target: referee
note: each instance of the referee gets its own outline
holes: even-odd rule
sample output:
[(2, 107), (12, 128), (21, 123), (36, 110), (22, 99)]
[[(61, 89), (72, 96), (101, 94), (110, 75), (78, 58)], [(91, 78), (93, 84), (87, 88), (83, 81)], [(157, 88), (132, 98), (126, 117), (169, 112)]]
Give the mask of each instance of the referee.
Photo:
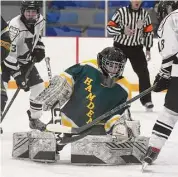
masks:
[[(151, 58), (150, 51), (150, 49), (153, 45), (153, 26), (152, 26), (150, 17), (147, 11), (142, 8), (141, 7), (142, 1), (140, 0), (135, 1), (131, 0), (129, 6), (120, 8), (117, 10), (107, 25), (107, 29), (108, 33), (114, 37), (114, 46), (121, 49), (125, 54), (130, 61), (133, 69), (137, 75), (139, 79), (139, 92), (141, 92), (145, 90), (151, 86), (150, 83), (150, 78), (147, 63)], [(151, 93), (140, 99), (141, 103), (145, 107), (147, 111), (152, 111), (153, 106), (151, 97)], [(146, 48), (146, 57), (143, 50), (143, 46), (147, 47)]]

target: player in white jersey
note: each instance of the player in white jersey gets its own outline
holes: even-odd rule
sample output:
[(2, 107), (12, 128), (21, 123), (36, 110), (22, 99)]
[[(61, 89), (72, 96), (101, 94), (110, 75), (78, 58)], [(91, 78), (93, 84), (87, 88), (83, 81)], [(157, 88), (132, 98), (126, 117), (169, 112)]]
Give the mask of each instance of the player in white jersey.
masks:
[(163, 90), (168, 89), (166, 96), (163, 110), (160, 114), (154, 125), (151, 137), (149, 143), (149, 147), (143, 161), (143, 170), (147, 164), (151, 164), (157, 157), (160, 151), (169, 137), (178, 119), (178, 3), (172, 2), (170, 7), (170, 2), (164, 2), (164, 9), (169, 9), (169, 11), (172, 6), (173, 11), (166, 16), (162, 21), (158, 29), (159, 42), (158, 44), (160, 53), (162, 57), (162, 64), (159, 72), (156, 77), (155, 82), (157, 85), (154, 91), (159, 92)]
[(42, 6), (42, 1), (22, 1), (21, 6), (21, 14), (13, 18), (9, 23), (9, 30), (11, 41), (12, 41), (11, 46), (11, 50), (8, 57), (4, 60), (4, 64), (2, 68), (3, 72), (2, 77), (4, 82), (8, 82), (10, 79), (10, 74), (15, 79), (17, 86), (25, 91), (31, 90), (30, 97), (30, 108), (27, 112), (29, 117), (30, 123), (30, 128), (34, 129), (45, 130), (45, 124), (40, 121), (39, 119), (42, 113), (42, 104), (37, 104), (33, 102), (34, 98), (44, 89), (43, 81), (34, 65), (33, 69), (32, 69), (28, 78), (25, 78), (25, 75), (29, 68), (32, 64), (33, 60), (36, 62), (40, 62), (45, 56), (45, 49), (44, 45), (41, 41), (41, 32), (44, 26), (45, 22), (44, 17), (40, 14), (40, 10)]

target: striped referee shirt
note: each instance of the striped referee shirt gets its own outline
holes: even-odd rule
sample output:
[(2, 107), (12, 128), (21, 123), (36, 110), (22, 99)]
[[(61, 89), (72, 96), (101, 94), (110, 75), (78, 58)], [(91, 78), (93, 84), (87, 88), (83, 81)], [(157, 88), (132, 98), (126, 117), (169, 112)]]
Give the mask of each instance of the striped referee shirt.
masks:
[[(153, 27), (151, 23), (151, 19), (149, 14), (148, 13), (145, 9), (141, 8), (138, 10), (133, 10), (130, 5), (126, 7), (123, 7), (118, 9), (112, 17), (110, 21), (108, 22), (107, 26), (107, 30), (110, 35), (114, 36), (114, 41), (122, 45), (129, 46), (135, 46), (144, 45), (148, 51), (153, 45), (153, 35), (154, 35), (153, 31)], [(135, 33), (131, 36), (124, 33), (124, 30), (126, 26), (131, 29), (135, 29)]]

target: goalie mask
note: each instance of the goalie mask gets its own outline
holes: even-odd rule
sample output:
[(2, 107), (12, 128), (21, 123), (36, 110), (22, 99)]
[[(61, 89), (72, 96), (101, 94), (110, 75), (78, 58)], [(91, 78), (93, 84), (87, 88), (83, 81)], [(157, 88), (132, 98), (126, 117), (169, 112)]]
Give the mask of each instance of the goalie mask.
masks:
[(42, 1), (29, 1), (23, 0), (21, 4), (21, 14), (22, 18), (25, 23), (25, 24), (30, 25), (34, 25), (38, 20), (40, 16), (40, 10), (42, 6)]
[(114, 86), (116, 80), (117, 80), (121, 77), (127, 60), (125, 55), (124, 54), (120, 49), (113, 47), (108, 47), (104, 49), (99, 53), (98, 54), (97, 59), (99, 68), (100, 68), (103, 74), (102, 77), (102, 84), (107, 87), (111, 87), (110, 88)]

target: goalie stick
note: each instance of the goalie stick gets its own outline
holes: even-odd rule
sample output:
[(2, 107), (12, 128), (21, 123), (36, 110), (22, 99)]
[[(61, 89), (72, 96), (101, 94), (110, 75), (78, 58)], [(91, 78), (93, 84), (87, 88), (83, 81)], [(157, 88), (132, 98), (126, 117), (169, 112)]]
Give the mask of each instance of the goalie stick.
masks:
[(65, 145), (69, 143), (72, 143), (81, 139), (85, 137), (91, 133), (93, 129), (91, 128), (81, 133), (80, 135), (69, 137), (65, 136), (67, 137), (64, 136), (58, 144), (61, 145)]
[(142, 92), (138, 95), (134, 97), (120, 105), (100, 116), (94, 120), (90, 123), (85, 125), (78, 128), (74, 128), (68, 127), (62, 125), (56, 124), (51, 124), (47, 125), (46, 129), (49, 131), (59, 133), (65, 133), (73, 135), (79, 135), (75, 137), (71, 137), (71, 138), (67, 140), (64, 139), (60, 142), (62, 143), (66, 142), (68, 143), (76, 141), (84, 137), (88, 134), (90, 133), (90, 131), (94, 125), (95, 125), (109, 116), (113, 114), (119, 110), (120, 110), (128, 106), (133, 102), (141, 98), (151, 92), (156, 86), (156, 84)]

